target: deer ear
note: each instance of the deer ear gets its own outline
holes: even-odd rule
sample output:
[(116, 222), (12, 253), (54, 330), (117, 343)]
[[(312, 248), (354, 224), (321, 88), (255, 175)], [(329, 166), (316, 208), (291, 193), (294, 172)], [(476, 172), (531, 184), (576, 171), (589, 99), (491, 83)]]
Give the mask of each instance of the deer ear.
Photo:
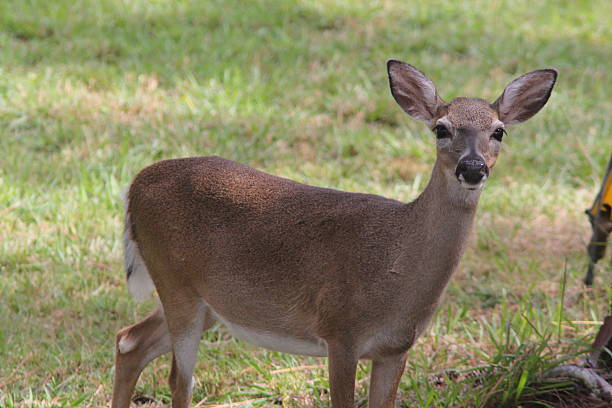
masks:
[(525, 74), (514, 80), (507, 86), (502, 94), (492, 105), (494, 109), (498, 112), (499, 119), (507, 126), (513, 125), (527, 120), (533, 116), (545, 105), (549, 98), (558, 75), (558, 72), (554, 69), (549, 68), (535, 71)]
[(395, 100), (406, 113), (414, 119), (429, 123), (434, 119), (439, 106), (444, 103), (439, 97), (432, 81), (424, 74), (413, 66), (397, 60), (388, 60), (387, 65), (391, 92)]

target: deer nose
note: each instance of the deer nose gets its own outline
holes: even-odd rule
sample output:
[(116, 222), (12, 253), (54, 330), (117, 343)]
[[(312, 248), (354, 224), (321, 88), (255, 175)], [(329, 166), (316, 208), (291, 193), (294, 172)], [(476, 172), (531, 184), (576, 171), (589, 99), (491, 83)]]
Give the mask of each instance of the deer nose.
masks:
[(469, 184), (476, 184), (480, 183), (484, 176), (488, 176), (489, 171), (487, 166), (485, 162), (481, 158), (475, 157), (466, 157), (459, 162), (457, 166), (455, 174), (460, 181), (462, 176), (463, 180)]

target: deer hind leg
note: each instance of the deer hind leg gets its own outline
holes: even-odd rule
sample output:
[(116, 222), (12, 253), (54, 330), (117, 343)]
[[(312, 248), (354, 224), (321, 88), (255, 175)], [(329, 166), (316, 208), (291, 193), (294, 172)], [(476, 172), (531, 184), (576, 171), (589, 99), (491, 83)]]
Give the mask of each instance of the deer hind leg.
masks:
[(205, 303), (201, 299), (193, 298), (184, 298), (179, 302), (173, 302), (166, 306), (166, 315), (172, 344), (173, 360), (169, 383), (172, 393), (172, 408), (189, 408), (192, 397), (192, 378), (202, 331), (211, 327), (214, 323), (214, 319)]
[(160, 305), (156, 310), (143, 320), (138, 323), (124, 328), (119, 331), (116, 338), (116, 351), (115, 374), (112, 402), (112, 408), (128, 408), (137, 381), (144, 367), (152, 360), (171, 350), (171, 342), (163, 310)]
[(372, 364), (372, 369), (370, 382), (369, 403), (369, 408), (388, 408), (393, 407), (395, 402), (397, 389), (405, 366), (407, 353), (402, 353), (397, 355), (387, 357), (383, 359), (374, 360)]
[[(173, 354), (171, 373), (170, 371), (169, 384), (171, 391), (173, 395), (177, 392), (177, 379), (179, 372), (176, 359)], [(204, 315), (204, 320), (203, 324), (202, 331), (205, 331), (211, 328), (216, 322), (214, 317), (209, 308), (207, 308)]]

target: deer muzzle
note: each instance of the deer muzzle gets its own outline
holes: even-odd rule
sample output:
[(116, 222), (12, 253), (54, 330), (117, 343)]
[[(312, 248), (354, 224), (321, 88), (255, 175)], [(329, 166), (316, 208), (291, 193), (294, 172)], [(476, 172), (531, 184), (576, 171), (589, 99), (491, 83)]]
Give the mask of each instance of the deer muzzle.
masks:
[(460, 160), (456, 169), (455, 174), (460, 183), (469, 189), (477, 189), (482, 187), (489, 174), (489, 170), (483, 159), (479, 157), (468, 157)]

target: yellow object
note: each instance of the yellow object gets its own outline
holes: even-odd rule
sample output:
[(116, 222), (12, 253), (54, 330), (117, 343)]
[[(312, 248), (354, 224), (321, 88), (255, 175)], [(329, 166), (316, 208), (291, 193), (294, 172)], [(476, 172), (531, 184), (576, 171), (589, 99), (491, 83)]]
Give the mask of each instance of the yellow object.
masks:
[(606, 205), (612, 208), (612, 177), (608, 177), (606, 185), (603, 193), (602, 206)]
[[(605, 206), (612, 209), (612, 156), (607, 168), (607, 171), (604, 177), (604, 181), (602, 187), (593, 204), (589, 211), (592, 216), (594, 216), (601, 210), (606, 210)], [(610, 211), (610, 218), (612, 221), (612, 211)]]

